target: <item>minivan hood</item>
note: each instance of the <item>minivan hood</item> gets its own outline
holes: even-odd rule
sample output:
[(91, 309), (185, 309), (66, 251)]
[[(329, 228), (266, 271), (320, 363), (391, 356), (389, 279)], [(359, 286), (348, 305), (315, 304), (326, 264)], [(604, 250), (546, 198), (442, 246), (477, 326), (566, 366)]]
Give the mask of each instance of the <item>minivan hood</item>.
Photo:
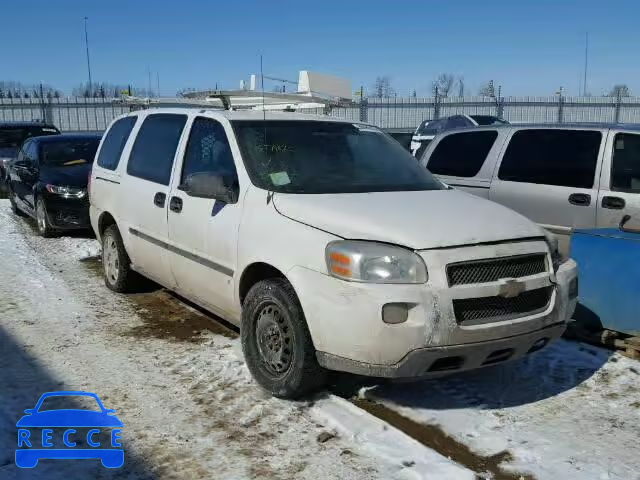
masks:
[(438, 248), (544, 236), (543, 230), (534, 223), (521, 215), (493, 202), (459, 191), (451, 189), (447, 190), (337, 194), (276, 194), (273, 201), (278, 212), (291, 219), (348, 239), (370, 240), (405, 246), (417, 250)]

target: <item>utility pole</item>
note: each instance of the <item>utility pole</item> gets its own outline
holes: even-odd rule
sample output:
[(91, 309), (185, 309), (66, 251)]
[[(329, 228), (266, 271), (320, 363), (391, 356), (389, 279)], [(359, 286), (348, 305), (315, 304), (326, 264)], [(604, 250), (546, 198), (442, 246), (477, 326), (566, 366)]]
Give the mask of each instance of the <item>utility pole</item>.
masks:
[(92, 95), (92, 80), (90, 62), (89, 48), (88, 39), (87, 25), (88, 17), (85, 16), (84, 19), (85, 40), (86, 52), (87, 65), (88, 73), (88, 82), (89, 82), (88, 86), (89, 94)]
[(160, 85), (159, 72), (156, 72), (156, 96), (159, 97), (160, 97)]
[(147, 66), (148, 80), (148, 90), (147, 95), (149, 98), (153, 96), (152, 93), (151, 73), (149, 65)]
[(584, 68), (583, 89), (583, 96), (587, 97), (587, 79), (588, 59), (589, 37), (588, 31), (586, 34), (585, 43), (585, 47)]

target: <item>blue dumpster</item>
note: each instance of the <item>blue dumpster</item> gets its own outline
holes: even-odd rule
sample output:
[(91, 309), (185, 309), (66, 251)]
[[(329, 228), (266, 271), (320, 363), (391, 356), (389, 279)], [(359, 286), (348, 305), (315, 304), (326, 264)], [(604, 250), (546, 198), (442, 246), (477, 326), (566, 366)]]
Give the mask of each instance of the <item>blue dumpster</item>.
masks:
[(619, 230), (614, 228), (581, 230), (574, 231), (571, 238), (571, 257), (578, 262), (579, 294), (579, 304), (574, 317), (579, 323), (588, 328), (602, 328), (616, 331), (635, 336), (640, 335), (640, 230), (630, 230), (623, 227)]

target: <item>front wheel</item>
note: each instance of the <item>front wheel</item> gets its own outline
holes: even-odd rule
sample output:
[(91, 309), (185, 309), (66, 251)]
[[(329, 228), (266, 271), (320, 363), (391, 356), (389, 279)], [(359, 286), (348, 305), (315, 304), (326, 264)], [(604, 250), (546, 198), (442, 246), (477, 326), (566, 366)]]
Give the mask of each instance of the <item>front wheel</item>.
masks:
[(15, 215), (19, 217), (23, 217), (27, 216), (20, 210), (15, 200), (14, 194), (8, 186), (7, 190), (10, 203), (12, 212)]
[(40, 236), (47, 238), (53, 236), (54, 231), (49, 221), (48, 213), (46, 207), (45, 202), (40, 199), (36, 199), (36, 217), (38, 232)]
[(314, 347), (307, 326), (303, 310), (292, 286), (285, 279), (275, 278), (259, 282), (251, 288), (245, 300), (242, 311), (241, 338), (243, 351), (248, 368), (258, 384), (273, 395), (280, 398), (295, 399), (320, 387), (325, 383), (326, 372), (317, 362)]

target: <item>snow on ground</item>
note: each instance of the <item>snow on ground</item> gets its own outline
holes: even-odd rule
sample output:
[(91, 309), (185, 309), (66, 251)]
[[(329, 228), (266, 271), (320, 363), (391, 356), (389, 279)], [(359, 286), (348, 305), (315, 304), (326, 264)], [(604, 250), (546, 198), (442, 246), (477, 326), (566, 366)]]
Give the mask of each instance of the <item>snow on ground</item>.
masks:
[(385, 387), (367, 391), (365, 395), (416, 421), (439, 425), (448, 433), (474, 450), (485, 455), (492, 455), (507, 450), (514, 460), (505, 464), (520, 472), (528, 472), (540, 479), (625, 479), (640, 479), (638, 451), (640, 444), (640, 363), (602, 349), (562, 340), (525, 359), (496, 367), (408, 385)]
[[(11, 216), (7, 201), (0, 201), (0, 383), (0, 478), (223, 478), (458, 479), (473, 478), (472, 472), (456, 464), (347, 401), (326, 393), (308, 402), (288, 402), (270, 398), (254, 385), (243, 363), (238, 340), (207, 317), (164, 292), (151, 289), (146, 293), (124, 296), (114, 294), (103, 285), (97, 260), (98, 242), (76, 235), (52, 239), (37, 238), (28, 222)], [(434, 426), (479, 456), (504, 459), (502, 468), (538, 479), (640, 479), (638, 456), (640, 441), (640, 363), (598, 348), (562, 340), (525, 359), (492, 368), (417, 383), (381, 384), (360, 394), (419, 424)], [(124, 423), (125, 468), (108, 471), (90, 461), (43, 461), (33, 470), (19, 470), (12, 464), (16, 438), (15, 422), (25, 409), (33, 406), (42, 392), (67, 389), (95, 391)]]
[[(339, 399), (325, 395), (314, 402), (288, 402), (272, 398), (256, 387), (243, 363), (238, 340), (197, 311), (187, 307), (162, 290), (127, 296), (116, 295), (104, 287), (94, 258), (98, 251), (97, 241), (76, 236), (45, 240), (36, 236), (28, 222), (11, 216), (7, 201), (0, 201), (0, 448), (0, 476), (4, 479), (35, 478), (61, 479), (80, 478), (211, 478), (222, 479), (267, 478), (271, 479), (310, 478), (334, 479), (413, 478), (454, 479), (474, 478), (471, 472), (416, 443), (412, 439)], [(123, 425), (122, 442), (125, 449), (125, 466), (118, 470), (106, 470), (96, 461), (41, 460), (34, 470), (19, 469), (12, 464), (17, 435), (15, 425), (25, 408), (32, 408), (42, 393), (57, 390), (83, 390), (97, 393), (107, 408), (114, 408)]]

